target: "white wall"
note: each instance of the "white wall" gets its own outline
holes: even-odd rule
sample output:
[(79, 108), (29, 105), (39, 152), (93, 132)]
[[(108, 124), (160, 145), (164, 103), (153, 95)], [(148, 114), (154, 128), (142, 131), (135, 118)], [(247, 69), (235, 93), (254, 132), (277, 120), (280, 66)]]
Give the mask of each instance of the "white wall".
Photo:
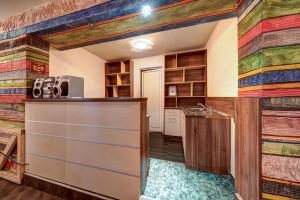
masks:
[(84, 88), (84, 92), (85, 98), (98, 98), (105, 97), (105, 79), (104, 75), (105, 71), (105, 63), (106, 61), (98, 57), (82, 48), (75, 49), (63, 51), (56, 50), (54, 49), (50, 49), (50, 65), (49, 69), (50, 73), (50, 76), (71, 75), (76, 76), (83, 77), (85, 85)]
[(238, 43), (237, 22), (237, 18), (232, 18), (220, 21), (219, 21), (205, 48), (206, 48), (208, 53), (207, 58), (208, 65), (207, 74), (208, 83), (207, 87), (208, 93), (208, 97), (237, 97), (238, 95)]
[[(208, 65), (207, 72), (208, 86), (207, 84), (208, 97), (238, 97), (238, 47), (237, 18), (232, 18), (220, 21), (219, 21), (205, 48), (206, 48), (208, 53), (207, 58)], [(231, 138), (231, 173), (235, 178), (235, 125), (232, 119)]]

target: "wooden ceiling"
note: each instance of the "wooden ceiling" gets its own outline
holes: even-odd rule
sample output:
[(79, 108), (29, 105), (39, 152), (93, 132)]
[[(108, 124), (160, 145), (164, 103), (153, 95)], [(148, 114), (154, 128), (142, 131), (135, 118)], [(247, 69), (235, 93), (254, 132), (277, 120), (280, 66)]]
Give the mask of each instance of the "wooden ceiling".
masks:
[[(88, 0), (90, 4), (84, 5), (82, 10), (78, 10), (81, 5), (73, 5), (72, 9), (68, 9), (66, 15), (60, 14), (56, 16), (51, 9), (44, 5), (44, 11), (55, 18), (45, 17), (45, 21), (39, 22), (33, 18), (35, 16), (27, 11), (25, 16), (30, 15), (32, 21), (37, 23), (30, 25), (23, 23), (25, 27), (19, 27), (22, 25), (16, 24), (12, 29), (18, 27), (19, 28), (0, 34), (0, 40), (18, 36), (24, 34), (30, 34), (38, 37), (50, 43), (54, 47), (61, 50), (70, 49), (83, 46), (111, 41), (151, 33), (200, 24), (236, 16), (236, 0), (211, 0), (213, 1), (200, 0), (124, 0), (104, 1), (98, 0), (98, 4), (94, 5), (96, 0)], [(144, 5), (148, 5), (153, 8), (153, 12), (145, 17), (141, 11)], [(58, 4), (54, 6), (60, 11), (63, 10)], [(43, 10), (39, 10), (40, 15)], [(71, 12), (73, 8), (74, 12)], [(67, 1), (72, 2), (72, 0)]]

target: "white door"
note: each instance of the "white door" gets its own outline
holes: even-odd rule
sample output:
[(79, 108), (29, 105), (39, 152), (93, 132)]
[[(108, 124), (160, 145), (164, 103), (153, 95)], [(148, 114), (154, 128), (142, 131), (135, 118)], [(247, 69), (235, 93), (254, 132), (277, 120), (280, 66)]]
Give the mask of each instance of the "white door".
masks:
[(162, 118), (162, 101), (161, 103), (162, 80), (161, 69), (154, 69), (152, 70), (142, 71), (142, 97), (148, 98), (147, 107), (148, 113), (150, 117), (149, 127), (150, 131), (162, 132), (161, 116)]

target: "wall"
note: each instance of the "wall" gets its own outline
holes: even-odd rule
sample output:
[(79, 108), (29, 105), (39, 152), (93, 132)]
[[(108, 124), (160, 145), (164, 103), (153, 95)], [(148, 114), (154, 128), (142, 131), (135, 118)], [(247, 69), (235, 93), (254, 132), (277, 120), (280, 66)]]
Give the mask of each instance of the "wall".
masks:
[(236, 97), (238, 94), (238, 66), (237, 37), (237, 18), (232, 18), (220, 21), (219, 21), (205, 48), (207, 49), (207, 56), (208, 68), (207, 75), (208, 83), (207, 87), (208, 93), (208, 97)]
[[(205, 48), (207, 49), (207, 61), (208, 65), (207, 72), (207, 79), (208, 83), (207, 87), (208, 97), (237, 97), (238, 93), (238, 61), (237, 40), (238, 42), (237, 33), (237, 18), (232, 18), (228, 19), (219, 21), (208, 41)], [(232, 119), (231, 140), (231, 174), (235, 177), (235, 129), (232, 127), (235, 127), (235, 123)]]
[(84, 78), (85, 85), (84, 87), (85, 93), (84, 91), (85, 98), (100, 98), (105, 96), (105, 79), (104, 75), (105, 69), (105, 63), (106, 61), (98, 57), (82, 48), (77, 49), (62, 51), (57, 50), (53, 49), (50, 49), (50, 76), (69, 75), (79, 76)]
[(238, 30), (239, 40), (239, 96), (262, 97), (263, 106), (262, 117), (262, 129), (260, 134), (262, 142), (262, 155), (256, 155), (262, 157), (262, 175), (261, 179), (262, 185), (262, 195), (263, 199), (292, 199), (300, 199), (300, 170), (300, 136), (299, 132), (300, 126), (300, 45), (300, 0), (289, 1), (275, 0), (245, 0), (241, 2), (238, 10), (239, 20)]

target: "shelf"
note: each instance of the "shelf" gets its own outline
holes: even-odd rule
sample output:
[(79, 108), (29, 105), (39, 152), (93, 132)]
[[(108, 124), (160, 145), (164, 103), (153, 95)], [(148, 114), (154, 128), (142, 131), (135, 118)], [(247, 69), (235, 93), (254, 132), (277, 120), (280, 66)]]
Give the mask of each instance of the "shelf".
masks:
[(206, 83), (206, 81), (204, 80), (200, 81), (193, 81), (179, 82), (165, 82), (165, 85), (175, 85), (184, 84), (199, 83)]
[(130, 75), (130, 72), (125, 72), (121, 73), (119, 73), (117, 74), (122, 76), (125, 75)]
[(166, 68), (165, 70), (166, 72), (175, 71), (189, 70), (194, 69), (205, 69), (206, 67), (206, 65), (197, 65), (195, 66), (187, 66), (183, 67), (171, 68)]
[[(165, 57), (165, 107), (169, 107), (174, 108), (184, 106), (196, 106), (198, 102), (205, 103), (206, 92), (207, 88), (207, 83), (206, 79), (207, 75), (206, 50), (196, 50), (198, 51), (193, 51), (175, 54), (167, 55)], [(170, 86), (175, 86), (177, 96), (168, 96), (169, 94)]]
[(177, 98), (177, 96), (165, 96), (165, 98)]
[(133, 95), (133, 88), (130, 86), (133, 86), (133, 68), (132, 61), (128, 60), (124, 60), (126, 61), (119, 61), (109, 62), (105, 64), (105, 71), (106, 97), (132, 97)]
[(177, 98), (205, 98), (205, 96), (177, 96)]
[(124, 84), (120, 85), (106, 85), (106, 87), (129, 87), (131, 85), (129, 84)]

